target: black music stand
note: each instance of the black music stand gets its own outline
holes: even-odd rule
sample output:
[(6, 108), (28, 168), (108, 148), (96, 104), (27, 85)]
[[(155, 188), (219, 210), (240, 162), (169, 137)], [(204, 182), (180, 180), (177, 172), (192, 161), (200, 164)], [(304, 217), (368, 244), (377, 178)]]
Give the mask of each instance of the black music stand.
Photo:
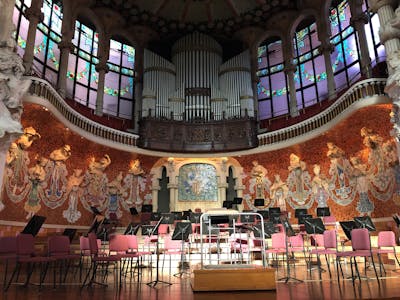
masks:
[(176, 224), (174, 231), (171, 238), (173, 240), (181, 240), (181, 255), (180, 272), (179, 272), (173, 275), (177, 277), (182, 277), (183, 274), (190, 274), (188, 273), (183, 271), (185, 262), (184, 243), (189, 238), (189, 234), (193, 233), (192, 232), (192, 224), (189, 222), (180, 222)]
[[(277, 232), (277, 230), (278, 230), (273, 222), (265, 222), (264, 225), (264, 239), (269, 238), (271, 238), (271, 235)], [(252, 227), (252, 228), (254, 235), (255, 238), (262, 238), (262, 225), (260, 224), (258, 224)]]
[(321, 218), (306, 218), (305, 220), (304, 218), (304, 223), (307, 234), (323, 234), (325, 230), (325, 226)]
[(142, 204), (142, 208), (141, 212), (151, 213), (153, 209), (153, 205), (149, 204), (144, 204), (143, 206)]
[(317, 216), (319, 217), (323, 217), (330, 216), (330, 211), (329, 207), (317, 207)]
[(175, 215), (172, 213), (162, 213), (161, 216), (161, 224), (174, 224), (175, 219)]
[(223, 208), (232, 209), (233, 207), (233, 201), (232, 201), (227, 200), (223, 201), (223, 206), (222, 206)]
[(356, 226), (355, 221), (343, 221), (339, 222), (339, 223), (342, 228), (348, 240), (351, 240), (351, 232)]
[(279, 279), (277, 280), (285, 280), (285, 283), (287, 283), (291, 280), (293, 280), (299, 282), (304, 282), (301, 280), (290, 276), (290, 269), (289, 258), (288, 241), (290, 236), (294, 236), (296, 234), (295, 233), (287, 217), (285, 216), (281, 216), (281, 222), (284, 228), (285, 234), (286, 257), (287, 276)]
[(124, 233), (124, 235), (137, 235), (138, 232), (141, 226), (141, 224), (139, 223), (130, 223), (127, 227)]
[(305, 224), (305, 220), (308, 219), (312, 219), (312, 215), (308, 214), (304, 214), (306, 215), (300, 215), (298, 218), (298, 224)]
[(244, 211), (240, 216), (240, 222), (243, 223), (254, 223), (255, 221), (255, 215), (253, 214), (246, 214)]
[(239, 205), (243, 203), (242, 202), (243, 198), (241, 197), (234, 197), (233, 200), (233, 204)]
[(302, 215), (306, 215), (308, 214), (307, 209), (303, 208), (298, 208), (296, 209), (295, 210), (295, 217), (298, 218)]
[(269, 211), (269, 220), (273, 222), (273, 224), (280, 224), (281, 222), (281, 214), (279, 213), (271, 213), (271, 211)]
[(156, 279), (153, 281), (147, 283), (148, 286), (155, 288), (157, 284), (161, 283), (169, 285), (172, 285), (172, 283), (160, 280), (159, 279), (159, 240), (158, 229), (161, 223), (162, 223), (163, 218), (162, 216), (156, 225), (143, 225), (142, 228), (142, 235), (143, 233), (143, 226), (150, 226), (154, 228), (153, 229), (151, 232), (149, 229), (150, 227), (147, 230), (149, 238), (153, 235), (156, 234), (157, 238), (156, 243)]
[(182, 220), (183, 214), (183, 212), (181, 211), (172, 211), (174, 212), (170, 212), (172, 213), (174, 217), (174, 221), (176, 220), (180, 220), (178, 221)]
[(191, 212), (190, 215), (190, 222), (195, 224), (199, 224), (200, 222), (200, 218), (202, 214), (203, 213), (195, 213)]
[(261, 207), (265, 206), (265, 200), (262, 198), (258, 198), (254, 199), (254, 206), (257, 207)]
[(130, 207), (132, 208), (129, 208), (130, 213), (132, 216), (137, 215), (138, 215), (138, 212), (136, 208), (134, 207)]
[(157, 221), (157, 222), (159, 221), (161, 217), (161, 213), (159, 212), (152, 212), (151, 215), (150, 220), (153, 221)]
[(393, 214), (393, 219), (398, 227), (400, 228), (400, 218), (396, 213), (394, 216)]
[(281, 210), (280, 207), (271, 207), (269, 208), (269, 212), (270, 216), (272, 214), (279, 214), (279, 215), (281, 214)]
[(365, 228), (369, 231), (371, 232), (376, 231), (376, 228), (374, 224), (369, 216), (364, 216), (362, 217), (355, 217), (354, 219), (356, 228)]
[(33, 215), (21, 233), (26, 234), (31, 234), (32, 236), (36, 236), (46, 219), (47, 218), (43, 216)]
[(183, 211), (182, 220), (190, 221), (191, 210), (185, 210), (187, 211)]
[(68, 236), (68, 237), (70, 241), (70, 243), (71, 243), (77, 231), (77, 229), (70, 228), (66, 228), (63, 232), (62, 235), (67, 236)]
[(267, 210), (258, 210), (257, 213), (258, 213), (262, 216), (264, 220), (269, 218), (269, 211)]

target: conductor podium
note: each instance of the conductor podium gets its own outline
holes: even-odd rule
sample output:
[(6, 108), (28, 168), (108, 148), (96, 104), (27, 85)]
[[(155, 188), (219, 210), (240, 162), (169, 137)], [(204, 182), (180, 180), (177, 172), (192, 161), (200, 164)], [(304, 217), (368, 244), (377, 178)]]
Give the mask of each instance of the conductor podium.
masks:
[(222, 211), (220, 210), (212, 211), (202, 214), (200, 221), (201, 236), (205, 235), (205, 238), (201, 238), (201, 268), (193, 271), (193, 275), (191, 282), (193, 291), (219, 291), (276, 290), (275, 273), (275, 269), (266, 267), (265, 250), (265, 240), (261, 239), (262, 243), (261, 247), (262, 259), (262, 265), (243, 264), (233, 263), (225, 263), (211, 264), (209, 259), (210, 255), (205, 249), (203, 241), (211, 240), (211, 235), (213, 235), (221, 229), (220, 221), (227, 220), (226, 226), (222, 227), (224, 231), (231, 232), (234, 236), (237, 229), (236, 220), (245, 220), (246, 227), (253, 228), (254, 222), (257, 221), (257, 233), (262, 236), (265, 236), (263, 217), (260, 213), (246, 212), (240, 213), (235, 210), (226, 210)]

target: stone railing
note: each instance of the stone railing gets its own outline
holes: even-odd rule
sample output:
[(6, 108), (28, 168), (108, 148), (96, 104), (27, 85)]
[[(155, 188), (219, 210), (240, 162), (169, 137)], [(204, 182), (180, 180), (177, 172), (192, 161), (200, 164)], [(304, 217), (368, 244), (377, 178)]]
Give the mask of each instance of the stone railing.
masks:
[[(258, 147), (246, 152), (256, 152), (273, 150), (286, 147), (292, 144), (301, 142), (320, 134), (354, 111), (364, 106), (381, 103), (390, 103), (391, 99), (384, 93), (386, 82), (386, 78), (372, 78), (358, 82), (346, 92), (328, 108), (317, 115), (311, 118), (288, 127), (278, 130), (257, 135), (258, 141)], [(144, 151), (150, 155), (153, 151), (144, 150), (140, 148), (139, 141), (139, 135), (121, 131), (108, 127), (91, 120), (77, 112), (65, 102), (65, 101), (47, 81), (36, 77), (28, 77), (32, 82), (26, 101), (31, 102), (38, 103), (48, 108), (60, 118), (68, 122), (70, 127), (78, 133), (94, 141), (122, 150), (131, 150), (136, 147), (136, 151)], [(46, 103), (51, 103), (51, 107)], [(242, 154), (237, 151), (236, 154)], [(224, 155), (222, 152), (218, 155)]]
[[(258, 135), (259, 147), (280, 144), (284, 143), (295, 138), (302, 138), (306, 139), (305, 135), (308, 135), (312, 132), (316, 132), (324, 126), (338, 119), (338, 116), (351, 109), (354, 103), (366, 101), (369, 98), (374, 97), (377, 103), (387, 103), (391, 100), (384, 92), (386, 82), (386, 78), (372, 78), (358, 82), (354, 85), (329, 107), (320, 113), (308, 119), (288, 127), (274, 131)], [(358, 109), (360, 107), (354, 107), (354, 110)], [(371, 105), (372, 103), (367, 104)]]
[(93, 121), (75, 111), (72, 107), (70, 107), (51, 85), (45, 80), (35, 77), (27, 77), (33, 81), (28, 92), (31, 96), (35, 96), (48, 101), (68, 122), (85, 132), (102, 139), (127, 146), (135, 147), (137, 143), (138, 135), (117, 130), (103, 125)]

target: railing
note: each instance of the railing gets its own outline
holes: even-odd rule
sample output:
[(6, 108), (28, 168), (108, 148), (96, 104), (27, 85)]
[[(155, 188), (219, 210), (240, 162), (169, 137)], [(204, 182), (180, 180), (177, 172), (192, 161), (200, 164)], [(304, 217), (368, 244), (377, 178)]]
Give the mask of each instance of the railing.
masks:
[[(258, 135), (258, 149), (264, 151), (269, 151), (268, 146), (273, 146), (274, 149), (285, 147), (290, 140), (296, 138), (296, 142), (299, 142), (298, 137), (305, 139), (332, 121), (345, 111), (349, 110), (352, 105), (356, 103), (361, 103), (367, 99), (376, 96), (381, 97), (380, 103), (389, 103), (390, 99), (384, 92), (386, 82), (386, 78), (372, 78), (358, 82), (338, 99), (327, 109), (309, 119), (288, 127), (274, 131)], [(110, 143), (109, 146), (127, 150), (128, 147), (135, 147), (139, 149), (138, 145), (139, 135), (134, 134), (113, 129), (95, 122), (80, 114), (67, 104), (65, 101), (46, 80), (35, 77), (28, 77), (32, 82), (29, 92), (32, 96), (36, 96), (49, 102), (54, 108), (58, 112), (71, 124), (80, 129), (85, 133), (102, 139)]]
[(313, 117), (306, 120), (285, 128), (259, 135), (258, 134), (259, 146), (271, 145), (287, 141), (293, 138), (304, 135), (318, 129), (330, 122), (356, 102), (363, 101), (363, 99), (374, 96), (387, 96), (384, 92), (386, 82), (385, 78), (373, 78), (360, 81), (353, 86), (330, 106), (330, 107)]
[(77, 112), (66, 103), (65, 101), (57, 92), (46, 80), (35, 77), (26, 77), (32, 81), (29, 92), (32, 96), (36, 96), (44, 99), (50, 102), (53, 107), (68, 121), (75, 126), (88, 133), (106, 140), (117, 143), (135, 147), (139, 136), (134, 134), (117, 130), (103, 125), (93, 121), (82, 115)]

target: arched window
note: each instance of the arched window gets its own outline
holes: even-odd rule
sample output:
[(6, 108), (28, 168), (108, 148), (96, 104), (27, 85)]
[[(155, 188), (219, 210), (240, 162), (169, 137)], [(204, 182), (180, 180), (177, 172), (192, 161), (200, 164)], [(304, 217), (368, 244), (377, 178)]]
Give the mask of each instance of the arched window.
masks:
[(258, 70), (257, 74), (260, 80), (258, 84), (258, 98), (259, 116), (260, 120), (268, 119), (277, 116), (287, 114), (289, 105), (287, 82), (284, 70), (282, 43), (281, 39), (277, 37), (273, 37), (265, 40), (258, 49)]
[(134, 79), (135, 49), (131, 46), (113, 39), (110, 39), (110, 50), (108, 63), (109, 71), (105, 77), (104, 106), (103, 110), (105, 113), (127, 119), (131, 119), (134, 105)]
[(320, 42), (318, 38), (317, 27), (314, 19), (309, 18), (304, 20), (298, 25), (293, 39), (294, 47), (294, 62), (297, 66), (295, 74), (295, 81), (297, 104), (298, 109), (301, 109), (319, 102), (328, 98), (328, 94), (326, 80), (326, 70), (323, 56), (319, 48)]
[(26, 46), (26, 42), (29, 25), (29, 21), (26, 19), (25, 14), (26, 9), (30, 7), (31, 3), (31, 0), (16, 0), (16, 2), (13, 13), (13, 22), (15, 26), (16, 30), (14, 38), (15, 38), (17, 45), (18, 46), (17, 51), (20, 56), (23, 56)]
[(97, 88), (98, 80), (98, 73), (95, 68), (95, 67), (98, 62), (97, 54), (98, 44), (98, 34), (90, 27), (85, 25), (79, 21), (76, 21), (75, 26), (75, 33), (72, 42), (75, 46), (74, 52), (69, 54), (69, 60), (67, 76), (67, 93), (69, 97), (80, 103), (93, 109), (96, 109)]
[(384, 47), (384, 45), (380, 42), (379, 33), (380, 24), (378, 14), (369, 11), (370, 6), (367, 0), (365, 0), (363, 4), (363, 9), (364, 13), (368, 16), (369, 22), (365, 26), (366, 35), (368, 43), (368, 47), (370, 56), (372, 62), (372, 66), (374, 66), (378, 63), (386, 60), (386, 53)]
[(42, 9), (44, 16), (44, 18), (42, 22), (38, 24), (35, 41), (33, 68), (35, 73), (46, 79), (55, 86), (57, 82), (60, 53), (57, 45), (61, 40), (61, 32), (62, 16), (61, 7), (52, 0), (44, 0)]
[(336, 86), (339, 90), (347, 86), (348, 87), (355, 81), (360, 78), (359, 51), (359, 46), (358, 46), (354, 28), (350, 24), (350, 20), (351, 16), (349, 4), (345, 1), (333, 1), (331, 5), (330, 14), (330, 20), (332, 36), (331, 42), (335, 47), (334, 51), (331, 55), (332, 66), (334, 71)]

